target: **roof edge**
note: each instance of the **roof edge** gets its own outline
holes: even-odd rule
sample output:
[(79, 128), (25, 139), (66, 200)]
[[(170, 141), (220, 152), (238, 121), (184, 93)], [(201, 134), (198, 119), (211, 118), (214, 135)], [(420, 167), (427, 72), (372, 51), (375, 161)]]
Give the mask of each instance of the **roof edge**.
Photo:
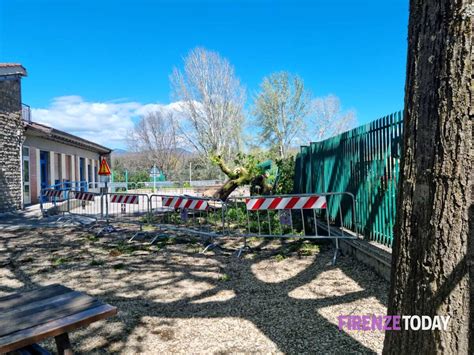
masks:
[[(69, 141), (78, 145), (86, 146), (90, 149), (97, 151), (103, 154), (110, 154), (113, 150), (109, 148), (96, 143), (74, 135), (36, 122), (24, 122), (26, 129), (31, 129), (42, 133), (46, 136), (51, 137), (55, 137), (60, 140)], [(68, 142), (63, 143), (68, 144)]]

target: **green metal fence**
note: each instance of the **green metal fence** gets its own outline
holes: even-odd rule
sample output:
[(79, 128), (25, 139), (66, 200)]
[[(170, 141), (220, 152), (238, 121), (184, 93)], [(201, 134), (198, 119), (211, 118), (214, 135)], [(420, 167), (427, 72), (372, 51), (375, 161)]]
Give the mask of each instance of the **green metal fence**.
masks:
[[(334, 137), (302, 147), (296, 159), (295, 188), (295, 193), (340, 192), (347, 191), (353, 193), (356, 198), (356, 214), (359, 232), (363, 234), (365, 238), (390, 246), (392, 245), (396, 206), (396, 192), (399, 174), (399, 166), (401, 151), (401, 144), (403, 116), (401, 111), (384, 117)], [(356, 227), (349, 224), (352, 207), (349, 201), (336, 201), (328, 206), (342, 206), (345, 227), (352, 229)], [(332, 219), (336, 220), (338, 209), (328, 210)]]

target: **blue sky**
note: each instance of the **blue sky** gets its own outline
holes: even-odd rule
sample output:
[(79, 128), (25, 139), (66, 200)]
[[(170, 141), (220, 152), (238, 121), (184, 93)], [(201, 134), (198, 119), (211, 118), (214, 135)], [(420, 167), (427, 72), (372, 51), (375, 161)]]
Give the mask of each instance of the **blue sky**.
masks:
[(186, 53), (195, 46), (202, 46), (218, 52), (233, 64), (240, 79), (247, 86), (249, 105), (263, 77), (275, 71), (286, 70), (300, 75), (315, 97), (334, 93), (339, 97), (345, 109), (355, 109), (359, 123), (364, 123), (403, 108), (407, 36), (408, 0), (361, 1), (268, 1), (261, 0), (163, 1), (92, 1), (82, 0), (42, 1), (0, 0), (0, 62), (20, 62), (27, 68), (29, 75), (23, 82), (23, 101), (47, 114), (57, 99), (65, 96), (88, 107), (96, 103), (112, 103), (167, 104), (171, 102), (169, 76), (174, 66), (180, 66)]

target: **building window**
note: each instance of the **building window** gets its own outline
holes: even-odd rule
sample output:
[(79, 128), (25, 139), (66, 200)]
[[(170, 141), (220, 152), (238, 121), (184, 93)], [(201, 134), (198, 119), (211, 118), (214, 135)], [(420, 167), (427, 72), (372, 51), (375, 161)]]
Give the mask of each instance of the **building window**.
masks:
[(29, 147), (23, 146), (22, 151), (22, 166), (23, 188), (23, 203), (26, 204), (30, 204), (31, 202), (30, 183), (30, 159), (29, 155), (30, 151)]

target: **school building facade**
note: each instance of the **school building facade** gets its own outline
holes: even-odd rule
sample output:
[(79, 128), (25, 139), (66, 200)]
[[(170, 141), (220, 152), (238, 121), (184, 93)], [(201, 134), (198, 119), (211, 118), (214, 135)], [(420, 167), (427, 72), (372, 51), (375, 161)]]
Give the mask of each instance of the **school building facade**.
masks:
[(75, 189), (98, 191), (99, 187), (98, 173), (101, 157), (110, 160), (111, 149), (107, 148), (95, 143), (45, 125), (34, 122), (29, 107), (23, 104), (21, 98), (21, 79), (28, 73), (20, 64), (0, 63), (0, 212), (10, 212), (38, 202), (42, 188)]

